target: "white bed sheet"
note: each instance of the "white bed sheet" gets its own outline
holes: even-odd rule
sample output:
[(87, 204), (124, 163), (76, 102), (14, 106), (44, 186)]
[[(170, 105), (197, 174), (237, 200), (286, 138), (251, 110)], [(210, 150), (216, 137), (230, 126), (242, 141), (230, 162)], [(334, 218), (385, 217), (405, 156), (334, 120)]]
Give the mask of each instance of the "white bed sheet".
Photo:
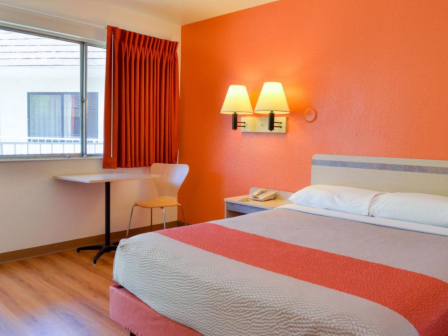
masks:
[(344, 219), (364, 223), (404, 230), (433, 234), (437, 235), (448, 236), (448, 228), (441, 227), (410, 222), (367, 216), (353, 214), (330, 210), (292, 204), (279, 207), (279, 209), (287, 209), (312, 214), (329, 217)]

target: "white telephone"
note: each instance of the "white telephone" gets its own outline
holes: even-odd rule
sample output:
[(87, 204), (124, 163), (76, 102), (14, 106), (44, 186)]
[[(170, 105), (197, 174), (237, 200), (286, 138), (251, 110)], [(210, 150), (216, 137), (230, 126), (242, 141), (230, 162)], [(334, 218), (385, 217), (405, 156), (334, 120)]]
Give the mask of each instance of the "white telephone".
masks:
[(258, 201), (262, 202), (272, 200), (276, 198), (276, 194), (278, 194), (274, 191), (262, 189), (258, 189), (260, 190), (257, 190), (251, 194), (251, 199), (255, 201)]

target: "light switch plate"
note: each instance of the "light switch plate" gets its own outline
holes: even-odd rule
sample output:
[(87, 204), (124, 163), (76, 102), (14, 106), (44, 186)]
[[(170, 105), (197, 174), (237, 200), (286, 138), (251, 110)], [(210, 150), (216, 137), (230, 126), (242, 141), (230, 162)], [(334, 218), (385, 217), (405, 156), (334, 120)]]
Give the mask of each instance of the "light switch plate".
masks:
[(282, 127), (280, 128), (275, 127), (273, 131), (268, 131), (268, 125), (269, 117), (242, 117), (241, 122), (246, 122), (246, 127), (241, 127), (242, 132), (251, 132), (274, 133), (286, 133), (287, 121), (287, 117), (275, 117), (275, 122), (282, 122), (282, 125), (276, 124)]

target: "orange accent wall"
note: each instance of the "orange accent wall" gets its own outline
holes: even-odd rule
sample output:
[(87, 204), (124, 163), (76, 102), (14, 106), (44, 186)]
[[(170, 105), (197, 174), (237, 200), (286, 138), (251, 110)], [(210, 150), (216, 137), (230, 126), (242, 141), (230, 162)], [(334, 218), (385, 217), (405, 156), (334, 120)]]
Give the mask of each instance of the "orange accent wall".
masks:
[[(448, 19), (448, 2), (444, 0), (312, 0), (283, 0), (273, 3), (184, 26), (182, 30), (181, 115), (180, 162), (190, 164), (190, 174), (180, 192), (180, 199), (185, 207), (188, 222), (194, 223), (223, 218), (224, 209), (223, 198), (247, 193), (251, 186), (295, 191), (310, 184), (311, 157), (317, 153), (328, 154), (376, 156), (448, 160)], [(288, 117), (288, 134), (242, 134), (240, 130), (232, 132), (230, 116), (218, 113), (230, 84), (246, 84), (254, 107), (264, 81), (279, 81), (283, 83), (292, 113)], [(309, 107), (317, 108), (320, 117), (310, 125), (303, 120), (303, 112)]]

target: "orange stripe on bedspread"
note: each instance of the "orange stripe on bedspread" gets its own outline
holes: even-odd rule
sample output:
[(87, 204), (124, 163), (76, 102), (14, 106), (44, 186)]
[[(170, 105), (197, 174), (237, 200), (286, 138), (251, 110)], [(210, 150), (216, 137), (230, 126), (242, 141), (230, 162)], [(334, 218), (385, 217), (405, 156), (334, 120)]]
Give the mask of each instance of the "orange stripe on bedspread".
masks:
[(421, 336), (448, 336), (448, 284), (432, 277), (388, 266), (309, 248), (295, 245), (213, 224), (201, 224), (183, 228), (179, 228), (158, 232), (165, 236), (224, 257), (277, 273), (360, 297), (382, 305), (395, 311), (407, 319), (417, 330)]

